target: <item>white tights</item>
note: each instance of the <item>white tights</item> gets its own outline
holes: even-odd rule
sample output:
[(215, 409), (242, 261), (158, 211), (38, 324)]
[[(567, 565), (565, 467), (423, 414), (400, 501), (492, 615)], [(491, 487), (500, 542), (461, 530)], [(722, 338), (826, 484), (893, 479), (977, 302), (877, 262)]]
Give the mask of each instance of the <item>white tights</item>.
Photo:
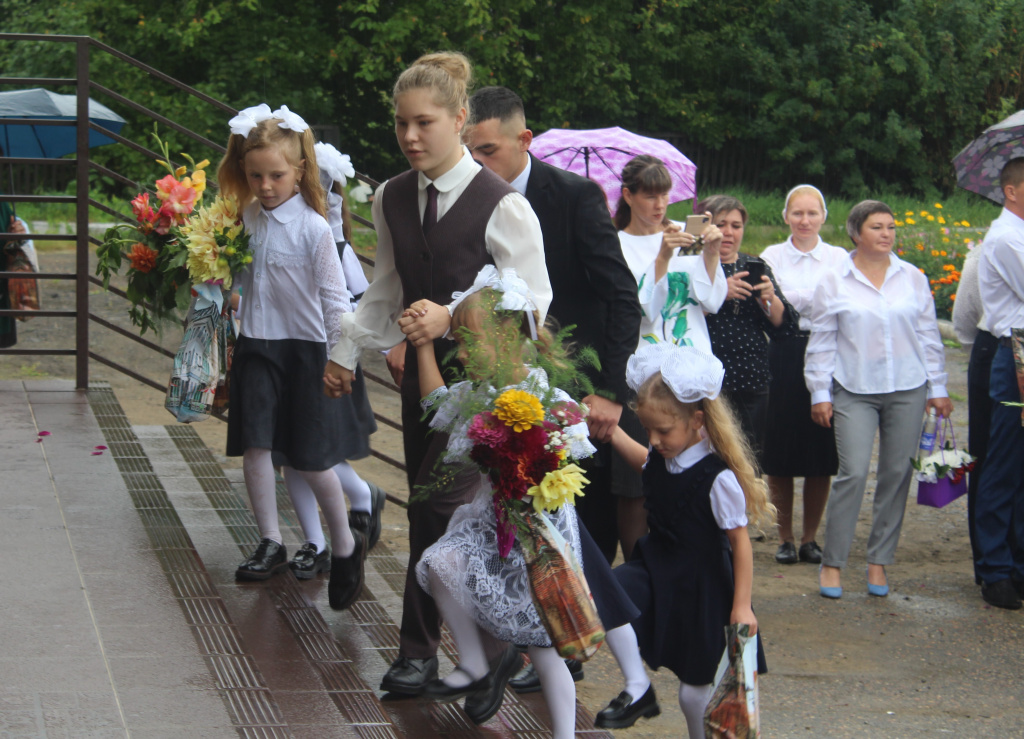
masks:
[(681, 682), (679, 692), (679, 705), (686, 719), (689, 738), (704, 738), (704, 713), (713, 694), (713, 684), (709, 684), (697, 686)]
[[(445, 622), (451, 631), (459, 652), (459, 668), (444, 679), (445, 683), (454, 687), (459, 687), (484, 676), (490, 669), (481, 639), (479, 627), (469, 614), (462, 608), (435, 573), (429, 570), (430, 592)], [(552, 647), (529, 646), (529, 655), (537, 671), (544, 697), (551, 713), (554, 739), (573, 739), (575, 732), (575, 707), (576, 699), (575, 684), (565, 662)]]
[[(323, 551), (326, 544), (320, 520), (315, 493), (300, 472), (286, 465), (282, 469), (286, 486), (306, 541), (316, 545), (318, 551)], [(371, 499), (369, 486), (347, 462), (341, 462), (332, 468), (338, 478), (343, 490), (349, 501), (350, 508), (354, 511), (371, 512)], [(274, 515), (276, 521), (276, 509)]]
[[(270, 449), (248, 448), (243, 453), (243, 472), (254, 513), (261, 536), (282, 543), (278, 520), (276, 500), (276, 484)], [(349, 529), (344, 499), (338, 476), (331, 470), (317, 471), (296, 471), (313, 492), (323, 512), (329, 528), (336, 555), (344, 557), (350, 556), (354, 549), (354, 540)]]
[(625, 682), (624, 690), (632, 697), (634, 703), (645, 695), (651, 684), (641, 657), (635, 632), (629, 623), (622, 626), (609, 630), (606, 635), (606, 642), (614, 657), (623, 675)]

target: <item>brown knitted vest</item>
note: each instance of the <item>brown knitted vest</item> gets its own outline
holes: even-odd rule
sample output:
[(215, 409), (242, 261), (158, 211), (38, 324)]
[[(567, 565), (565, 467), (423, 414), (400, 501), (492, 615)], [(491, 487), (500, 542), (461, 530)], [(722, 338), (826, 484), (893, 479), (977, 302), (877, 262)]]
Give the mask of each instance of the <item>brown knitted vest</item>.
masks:
[(512, 187), (488, 169), (482, 168), (455, 203), (438, 221), (427, 237), (423, 234), (418, 205), (418, 172), (410, 170), (390, 180), (386, 186), (383, 213), (392, 237), (396, 267), (402, 284), (405, 308), (419, 299), (427, 299), (443, 305), (449, 303), (453, 292), (468, 289), (481, 268), (494, 262), (485, 246), (485, 231), (494, 209), (504, 196), (514, 191)]

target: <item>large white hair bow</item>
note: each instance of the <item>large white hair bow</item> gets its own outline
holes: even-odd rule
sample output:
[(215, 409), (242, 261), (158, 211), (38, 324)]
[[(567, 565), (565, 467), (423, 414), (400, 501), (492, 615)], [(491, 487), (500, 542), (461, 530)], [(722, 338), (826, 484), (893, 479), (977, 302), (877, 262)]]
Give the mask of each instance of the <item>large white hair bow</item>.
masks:
[(242, 110), (228, 122), (232, 134), (236, 134), (247, 137), (252, 130), (262, 121), (275, 117), (267, 103), (262, 103), (257, 106), (246, 108)]
[(705, 399), (715, 399), (720, 394), (725, 371), (721, 361), (712, 355), (692, 347), (675, 345), (665, 342), (642, 346), (628, 361), (626, 371), (626, 381), (630, 388), (637, 390), (651, 377), (660, 372), (663, 382), (680, 402), (690, 403)]
[(355, 171), (349, 156), (342, 154), (331, 144), (319, 142), (314, 145), (314, 150), (318, 167), (322, 172), (326, 172), (333, 182), (337, 182), (344, 186), (347, 182), (347, 178), (354, 177)]
[(478, 273), (472, 286), (466, 291), (453, 293), (453, 302), (450, 307), (452, 311), (470, 295), (488, 287), (503, 294), (495, 308), (501, 310), (526, 312), (531, 332), (531, 339), (537, 340), (535, 319), (533, 313), (536, 309), (536, 304), (529, 286), (517, 273), (514, 268), (505, 268), (499, 273), (495, 265), (486, 265)]
[(302, 117), (288, 109), (287, 105), (282, 105), (279, 109), (275, 110), (272, 114), (274, 118), (280, 119), (279, 127), (285, 129), (289, 129), (299, 133), (306, 131), (309, 127)]

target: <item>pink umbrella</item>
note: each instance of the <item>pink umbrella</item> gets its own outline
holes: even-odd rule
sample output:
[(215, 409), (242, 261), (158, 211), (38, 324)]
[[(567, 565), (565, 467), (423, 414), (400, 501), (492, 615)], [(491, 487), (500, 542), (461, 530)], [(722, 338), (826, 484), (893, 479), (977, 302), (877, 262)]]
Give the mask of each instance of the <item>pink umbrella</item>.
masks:
[(643, 154), (655, 156), (663, 162), (671, 175), (673, 183), (669, 193), (671, 203), (695, 197), (696, 191), (696, 166), (677, 149), (666, 141), (642, 136), (618, 127), (611, 128), (586, 130), (552, 129), (534, 138), (530, 150), (537, 158), (561, 169), (576, 173), (596, 182), (606, 194), (610, 211), (615, 212), (621, 192), (621, 173), (625, 165), (634, 157)]

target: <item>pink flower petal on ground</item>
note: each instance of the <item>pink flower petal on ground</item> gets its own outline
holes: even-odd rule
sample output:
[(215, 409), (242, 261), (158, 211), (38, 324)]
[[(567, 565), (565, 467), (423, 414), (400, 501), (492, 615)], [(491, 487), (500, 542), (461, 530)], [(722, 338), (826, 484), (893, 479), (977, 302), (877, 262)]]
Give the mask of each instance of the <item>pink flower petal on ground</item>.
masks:
[(108, 448), (107, 446), (103, 445), (98, 445), (94, 447), (94, 449), (99, 450), (107, 450)]
[(48, 436), (52, 433), (48, 431), (41, 431), (39, 432), (38, 432), (37, 436), (42, 437)]
[(40, 443), (44, 440), (41, 438), (37, 438), (36, 441), (36, 443)]
[(104, 453), (101, 451), (94, 451), (91, 453), (93, 457), (94, 456), (102, 455)]

